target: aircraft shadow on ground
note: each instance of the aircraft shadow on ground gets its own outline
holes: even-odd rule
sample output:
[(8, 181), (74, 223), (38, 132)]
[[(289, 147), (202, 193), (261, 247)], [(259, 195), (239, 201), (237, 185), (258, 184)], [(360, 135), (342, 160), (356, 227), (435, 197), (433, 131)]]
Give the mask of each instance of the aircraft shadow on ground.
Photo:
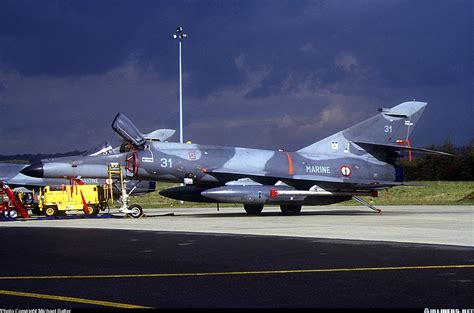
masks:
[[(307, 216), (375, 216), (373, 217), (382, 216), (396, 216), (419, 215), (443, 215), (464, 214), (467, 212), (452, 211), (448, 210), (424, 212), (415, 209), (407, 209), (395, 211), (384, 211), (383, 208), (381, 214), (367, 210), (352, 210), (350, 209), (346, 210), (302, 211), (299, 215), (293, 216), (286, 216), (281, 213), (276, 211), (272, 212), (267, 212), (263, 211), (260, 215), (256, 216), (247, 214), (243, 209), (242, 212), (230, 212), (226, 213), (224, 208), (218, 212), (210, 213), (180, 214), (181, 213), (171, 214), (174, 216), (179, 216), (197, 218), (211, 218), (234, 217), (262, 218), (271, 217), (278, 217), (278, 216), (291, 218), (295, 218)], [(150, 217), (155, 217), (152, 214)]]
[[(259, 216), (250, 215), (245, 212), (239, 213), (233, 212), (227, 213), (220, 211), (221, 212), (209, 213), (201, 213), (186, 215), (186, 217), (201, 218), (206, 218), (213, 217), (217, 218), (228, 217), (242, 217), (255, 218), (278, 217), (286, 217), (290, 218), (307, 216), (328, 215), (354, 216), (355, 215), (374, 215), (378, 214), (374, 212), (350, 211), (316, 211), (302, 212), (298, 215), (294, 216), (286, 216), (279, 212), (262, 212)], [(179, 216), (178, 214), (174, 216)]]
[[(247, 214), (242, 208), (242, 212), (225, 212), (226, 208), (221, 208), (220, 211), (216, 211), (212, 213), (186, 213), (186, 214), (170, 212), (162, 212), (158, 213), (145, 210), (145, 218), (161, 218), (170, 216), (177, 217), (200, 218), (218, 218), (231, 217), (263, 218), (276, 217), (297, 218), (307, 216), (376, 216), (397, 216), (420, 215), (443, 215), (464, 214), (469, 213), (466, 211), (456, 211), (448, 210), (423, 212), (416, 209), (417, 208), (407, 209), (402, 209), (395, 211), (384, 211), (382, 208), (382, 213), (379, 214), (371, 211), (362, 209), (332, 210), (302, 211), (299, 215), (291, 216), (286, 216), (277, 211), (266, 212), (264, 211), (258, 216)], [(56, 217), (34, 216), (27, 219), (19, 218), (16, 220), (28, 220), (32, 221), (37, 220), (50, 220), (99, 219), (109, 219), (107, 218), (119, 219), (128, 218), (122, 215), (111, 214), (105, 213), (107, 214), (100, 214), (97, 216), (87, 216), (80, 214), (72, 214), (65, 216)]]

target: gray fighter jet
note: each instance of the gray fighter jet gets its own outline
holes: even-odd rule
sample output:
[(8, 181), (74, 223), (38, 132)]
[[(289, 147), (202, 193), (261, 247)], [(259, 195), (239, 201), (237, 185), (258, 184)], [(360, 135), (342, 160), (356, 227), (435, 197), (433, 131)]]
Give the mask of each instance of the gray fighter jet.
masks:
[(186, 201), (220, 203), (242, 203), (246, 212), (253, 215), (260, 214), (265, 204), (279, 205), (284, 215), (298, 215), (303, 205), (324, 205), (353, 199), (380, 213), (380, 211), (361, 197), (365, 195), (376, 196), (378, 191), (403, 184), (403, 171), (395, 162), (407, 152), (411, 156), (412, 152), (439, 154), (445, 153), (410, 146), (409, 138), (427, 103), (413, 101), (403, 103), (389, 109), (379, 109), (380, 113), (362, 122), (294, 152), (280, 150), (276, 151), (194, 144), (183, 144), (151, 139), (141, 133), (126, 116), (120, 113), (114, 119), (112, 127), (125, 141), (118, 154), (73, 158), (66, 160), (46, 160), (23, 169), (22, 174), (38, 177), (106, 177), (108, 164), (114, 162), (123, 164), (126, 176), (136, 179), (176, 182), (183, 182), (184, 186), (161, 190), (160, 195)]

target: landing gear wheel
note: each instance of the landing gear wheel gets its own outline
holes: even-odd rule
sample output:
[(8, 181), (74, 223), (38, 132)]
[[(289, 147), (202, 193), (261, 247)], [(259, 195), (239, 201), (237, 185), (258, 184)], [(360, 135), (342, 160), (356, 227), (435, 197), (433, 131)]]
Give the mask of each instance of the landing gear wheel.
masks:
[(45, 214), (45, 215), (49, 217), (56, 216), (58, 215), (58, 208), (55, 206), (48, 206), (50, 207), (46, 207)]
[(262, 212), (264, 205), (254, 205), (244, 204), (244, 210), (248, 213), (246, 214), (253, 215), (260, 215), (261, 211)]
[(11, 209), (8, 214), (10, 218), (15, 219), (18, 217), (18, 213), (17, 210), (13, 209)]
[(297, 205), (281, 204), (280, 206), (281, 212), (285, 215), (298, 215), (301, 211), (302, 206), (301, 205)]
[(136, 204), (135, 204), (128, 206), (128, 210), (130, 210), (133, 212), (126, 214), (134, 218), (139, 218), (143, 216), (144, 214), (142, 207)]

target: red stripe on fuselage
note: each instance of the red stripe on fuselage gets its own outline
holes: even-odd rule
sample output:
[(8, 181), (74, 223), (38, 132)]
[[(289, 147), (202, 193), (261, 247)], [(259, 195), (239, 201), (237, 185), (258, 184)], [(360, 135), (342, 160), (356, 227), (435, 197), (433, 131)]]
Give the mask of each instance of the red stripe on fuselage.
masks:
[(293, 168), (292, 159), (290, 153), (287, 152), (286, 155), (287, 153), (288, 165), (288, 171), (289, 175), (293, 175)]

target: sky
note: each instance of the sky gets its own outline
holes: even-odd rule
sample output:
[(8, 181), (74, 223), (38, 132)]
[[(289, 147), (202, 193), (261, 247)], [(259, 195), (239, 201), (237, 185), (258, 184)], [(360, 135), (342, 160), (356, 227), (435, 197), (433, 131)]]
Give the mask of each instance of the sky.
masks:
[[(379, 107), (388, 108), (413, 99), (429, 103), (411, 138), (411, 146), (425, 146), (450, 140), (456, 145), (466, 145), (474, 138), (473, 71), (473, 27), (474, 2), (470, 0), (384, 0), (308, 0), (133, 0), (0, 0), (0, 154), (53, 153), (88, 149), (106, 140), (116, 145), (120, 140), (110, 127), (115, 115), (120, 112), (129, 117), (143, 133), (162, 128), (179, 129), (179, 80), (178, 41), (171, 36), (180, 25), (189, 36), (182, 42), (184, 139), (197, 143), (256, 148), (297, 150), (376, 114)], [(178, 132), (170, 141), (180, 141)]]

